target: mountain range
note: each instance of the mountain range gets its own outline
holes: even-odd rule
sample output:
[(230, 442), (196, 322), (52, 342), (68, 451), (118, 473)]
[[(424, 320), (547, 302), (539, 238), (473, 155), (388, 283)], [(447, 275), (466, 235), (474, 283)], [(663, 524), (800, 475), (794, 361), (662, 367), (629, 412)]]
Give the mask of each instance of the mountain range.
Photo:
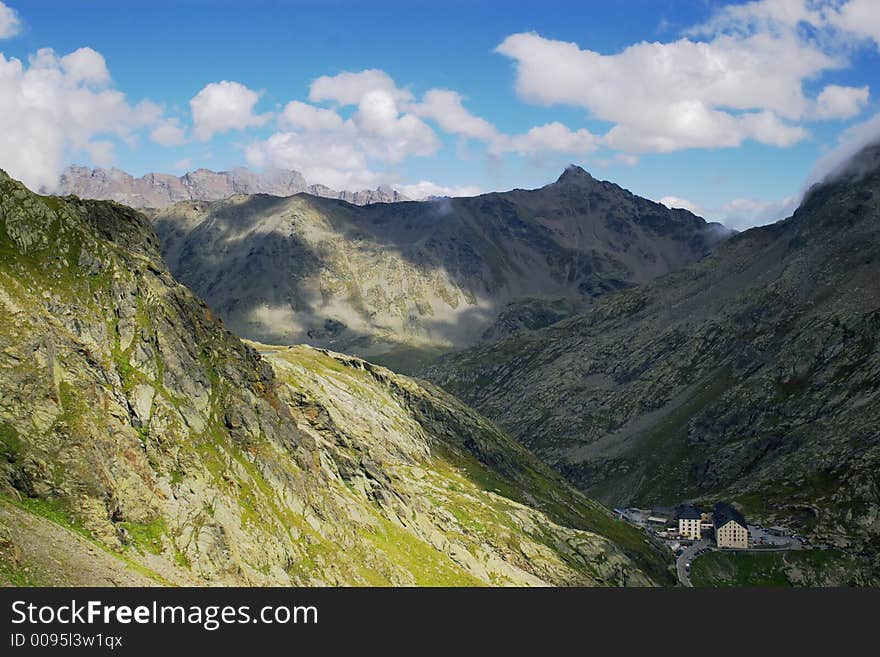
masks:
[(497, 422), (588, 494), (612, 505), (649, 505), (732, 499), (753, 519), (795, 528), (820, 545), (836, 546), (860, 555), (865, 576), (877, 581), (880, 565), (880, 359), (880, 145), (864, 149), (841, 172), (811, 189), (793, 216), (770, 226), (750, 229), (719, 244), (707, 257), (647, 284), (606, 296), (584, 312), (542, 329), (524, 331), (447, 356), (423, 374)]
[[(816, 551), (790, 574), (794, 581), (865, 585), (880, 582), (880, 150), (872, 145), (808, 193), (791, 218), (735, 234), (683, 210), (670, 210), (572, 166), (546, 187), (463, 198), (359, 206), (302, 192), (284, 196), (235, 192), (221, 200), (186, 200), (142, 213), (114, 202), (37, 195), (0, 173), (0, 582), (19, 584), (363, 584), (666, 585), (672, 583), (670, 552), (640, 531), (614, 518), (606, 506), (734, 503), (753, 522), (782, 526), (805, 536)], [(827, 557), (834, 569), (801, 572)]]
[(650, 585), (671, 583), (671, 570), (661, 548), (581, 494), (490, 422), (439, 389), (349, 356), (305, 346), (287, 348), (245, 343), (227, 331), (207, 305), (177, 281), (163, 263), (156, 234), (144, 214), (112, 202), (40, 196), (0, 172), (0, 583), (22, 585)]
[(112, 200), (132, 207), (162, 209), (181, 201), (211, 201), (224, 199), (235, 194), (271, 194), (277, 196), (288, 196), (303, 192), (322, 197), (338, 199), (357, 205), (398, 202), (409, 199), (390, 187), (381, 186), (374, 190), (338, 191), (320, 184), (309, 185), (301, 173), (291, 170), (270, 169), (259, 173), (242, 167), (227, 171), (216, 172), (203, 168), (178, 176), (162, 173), (150, 173), (138, 178), (118, 169), (90, 168), (79, 166), (70, 166), (61, 174), (58, 193), (62, 195), (72, 194), (85, 199)]
[(585, 307), (604, 294), (654, 279), (702, 257), (729, 233), (718, 224), (710, 224), (685, 210), (672, 209), (636, 196), (614, 184), (597, 180), (573, 165), (553, 183), (536, 190), (516, 190), (473, 197), (363, 206), (302, 194), (282, 198), (266, 195), (235, 195), (219, 202), (183, 202), (151, 214), (166, 262), (176, 277), (203, 298), (237, 335), (274, 344), (307, 343), (358, 355), (405, 372), (424, 366), (440, 354), (524, 327), (535, 328), (554, 322)]

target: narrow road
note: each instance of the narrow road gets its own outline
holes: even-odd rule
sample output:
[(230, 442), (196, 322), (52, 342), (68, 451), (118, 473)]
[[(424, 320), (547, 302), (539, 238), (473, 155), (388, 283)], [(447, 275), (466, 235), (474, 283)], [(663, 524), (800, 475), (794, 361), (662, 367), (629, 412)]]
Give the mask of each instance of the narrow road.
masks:
[(708, 546), (711, 541), (704, 539), (694, 543), (685, 549), (677, 559), (676, 563), (677, 577), (682, 586), (687, 587), (692, 587), (688, 571), (686, 564), (692, 561), (694, 556), (697, 551)]

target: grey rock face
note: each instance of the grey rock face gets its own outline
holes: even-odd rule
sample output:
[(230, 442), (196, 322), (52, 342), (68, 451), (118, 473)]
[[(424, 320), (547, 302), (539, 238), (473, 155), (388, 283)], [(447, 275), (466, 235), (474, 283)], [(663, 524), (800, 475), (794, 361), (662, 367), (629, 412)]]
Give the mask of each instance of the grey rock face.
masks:
[(259, 173), (243, 168), (217, 172), (206, 169), (199, 169), (179, 177), (170, 174), (150, 173), (138, 179), (119, 169), (91, 169), (79, 166), (70, 166), (61, 176), (59, 194), (72, 194), (86, 199), (113, 200), (132, 207), (162, 209), (181, 201), (212, 201), (224, 199), (236, 194), (269, 194), (282, 197), (306, 192), (319, 196), (341, 199), (356, 205), (397, 202), (408, 199), (394, 190), (383, 186), (375, 190), (349, 191), (337, 191), (322, 185), (308, 185), (299, 171), (269, 170)]

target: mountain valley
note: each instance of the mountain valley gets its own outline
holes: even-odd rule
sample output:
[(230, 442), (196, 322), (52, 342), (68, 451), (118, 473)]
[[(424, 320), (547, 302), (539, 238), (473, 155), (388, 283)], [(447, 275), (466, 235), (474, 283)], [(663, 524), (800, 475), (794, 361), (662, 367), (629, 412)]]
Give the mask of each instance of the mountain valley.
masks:
[(237, 335), (272, 344), (306, 343), (364, 357), (403, 372), (416, 371), (444, 353), (523, 328), (538, 328), (581, 310), (605, 293), (646, 282), (702, 257), (729, 233), (718, 224), (709, 224), (685, 210), (673, 210), (634, 195), (612, 183), (597, 181), (581, 168), (572, 166), (554, 183), (536, 190), (516, 190), (473, 197), (362, 206), (300, 194), (285, 198), (237, 195), (214, 203), (182, 202), (151, 215), (169, 267), (177, 278), (203, 298)]
[(878, 581), (880, 534), (880, 350), (880, 146), (863, 150), (840, 174), (811, 189), (793, 217), (731, 237), (702, 260), (645, 285), (605, 296), (584, 312), (536, 331), (525, 331), (445, 357), (423, 374), (500, 424), (589, 495), (613, 505), (673, 504), (685, 499), (705, 500), (734, 499), (753, 519), (791, 526), (817, 543), (849, 549), (860, 555), (867, 576)]
[(157, 238), (144, 214), (115, 203), (40, 196), (0, 173), (0, 582), (8, 584), (447, 585), (658, 585), (674, 581), (664, 550), (584, 496), (489, 422), (437, 388), (349, 356), (304, 346), (288, 348), (244, 343), (227, 331), (206, 305), (175, 280), (162, 261)]

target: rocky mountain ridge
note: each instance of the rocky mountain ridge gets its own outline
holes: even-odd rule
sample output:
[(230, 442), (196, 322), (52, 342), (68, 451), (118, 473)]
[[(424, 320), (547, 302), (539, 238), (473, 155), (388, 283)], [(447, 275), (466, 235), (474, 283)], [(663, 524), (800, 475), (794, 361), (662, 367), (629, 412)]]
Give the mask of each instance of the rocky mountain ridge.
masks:
[(175, 280), (162, 261), (157, 238), (144, 214), (114, 203), (38, 196), (0, 172), (0, 582), (16, 584), (447, 585), (647, 585), (671, 583), (669, 567), (658, 548), (579, 493), (493, 425), (440, 390), (349, 356), (304, 347), (284, 348), (245, 344), (227, 331), (205, 304)]
[(217, 201), (236, 194), (269, 194), (282, 197), (305, 192), (321, 197), (338, 199), (357, 205), (376, 203), (391, 203), (410, 200), (389, 186), (381, 186), (373, 190), (349, 191), (338, 191), (320, 184), (308, 184), (300, 172), (289, 170), (269, 170), (258, 173), (243, 167), (217, 172), (202, 168), (179, 176), (162, 173), (150, 173), (138, 178), (118, 169), (90, 168), (79, 166), (70, 166), (61, 174), (58, 194), (72, 194), (84, 199), (111, 200), (136, 208), (163, 209), (181, 201)]
[(562, 318), (610, 291), (650, 280), (704, 256), (726, 233), (718, 224), (709, 224), (685, 210), (673, 210), (636, 196), (612, 183), (597, 181), (580, 167), (570, 167), (553, 183), (536, 190), (515, 190), (472, 197), (354, 207), (350, 204), (304, 195), (282, 198), (267, 196), (234, 196), (221, 202), (181, 202), (152, 216), (166, 260), (174, 275), (204, 298), (238, 335), (260, 341), (284, 344), (305, 343), (351, 353), (409, 372), (440, 354), (522, 326), (533, 328)]

